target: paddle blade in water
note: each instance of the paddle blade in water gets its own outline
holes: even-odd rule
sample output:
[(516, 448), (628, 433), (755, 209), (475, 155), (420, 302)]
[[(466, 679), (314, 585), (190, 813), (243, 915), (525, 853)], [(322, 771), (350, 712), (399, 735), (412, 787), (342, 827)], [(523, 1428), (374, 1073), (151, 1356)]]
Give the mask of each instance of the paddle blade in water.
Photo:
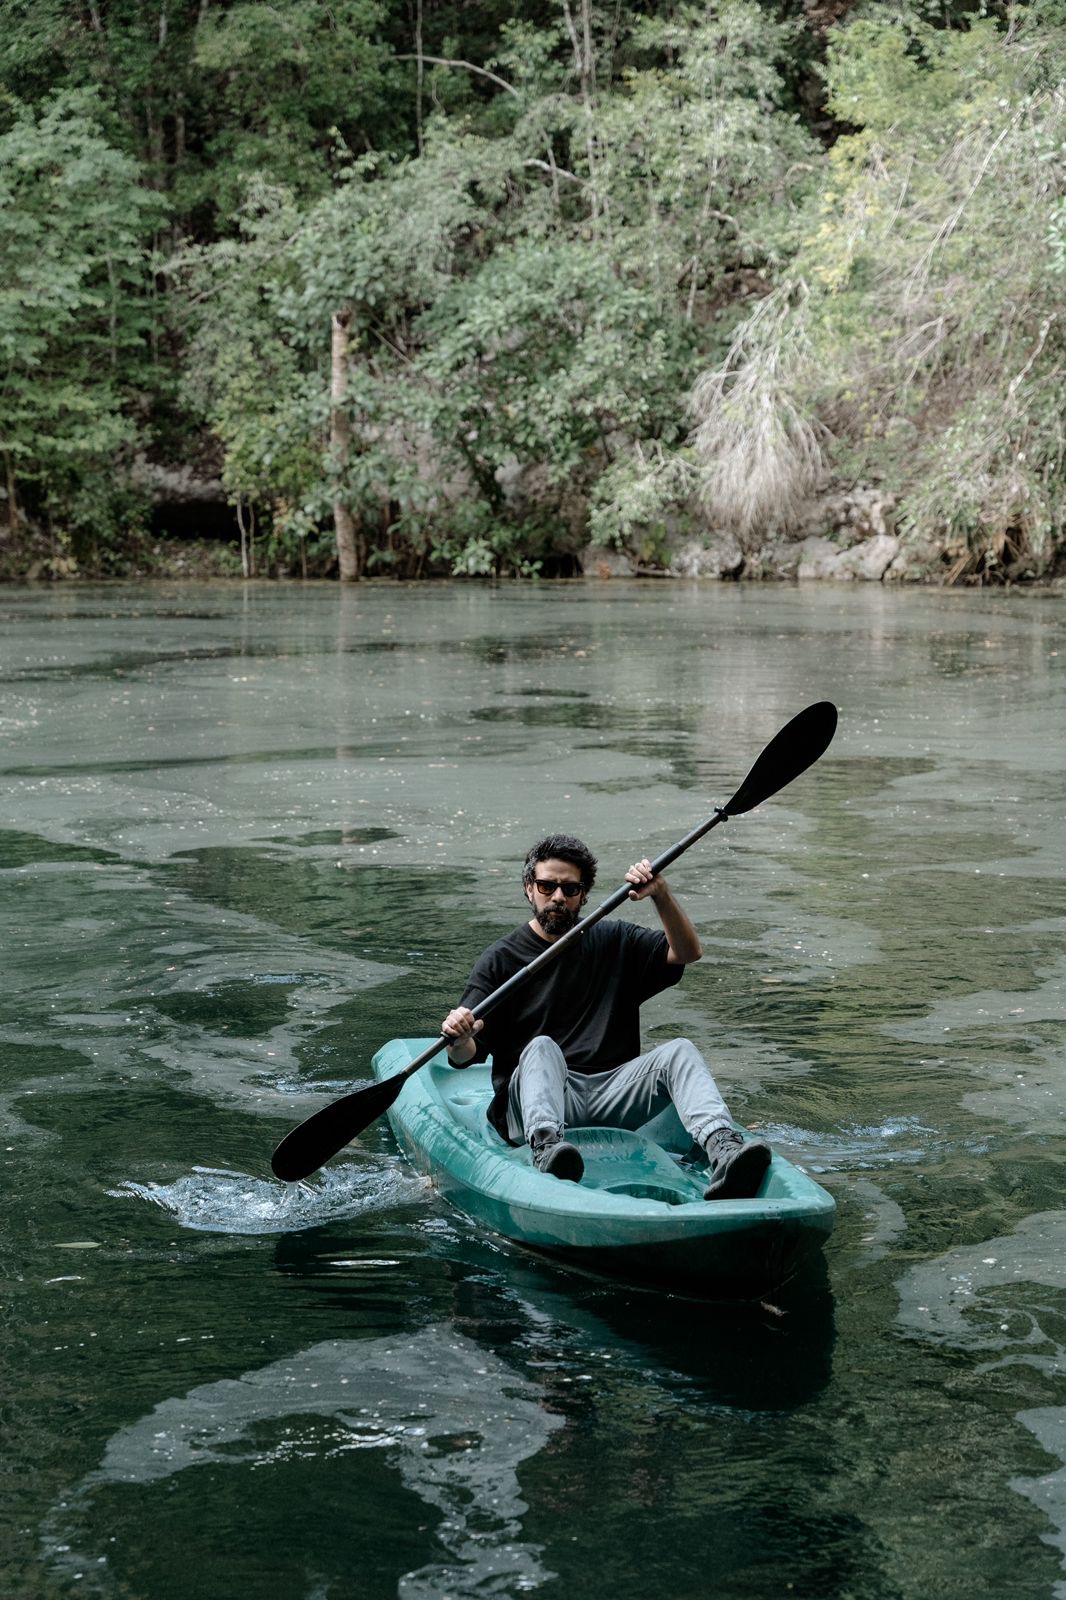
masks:
[(837, 709), (831, 702), (825, 701), (813, 704), (795, 716), (765, 747), (734, 796), (722, 809), (729, 816), (736, 816), (750, 810), (783, 788), (819, 759), (831, 742), (837, 725)]
[(271, 1159), (271, 1166), (275, 1176), (285, 1182), (298, 1182), (311, 1175), (348, 1143), (357, 1137), (392, 1105), (406, 1080), (407, 1074), (402, 1073), (356, 1091), (322, 1108), (290, 1132), (276, 1148)]

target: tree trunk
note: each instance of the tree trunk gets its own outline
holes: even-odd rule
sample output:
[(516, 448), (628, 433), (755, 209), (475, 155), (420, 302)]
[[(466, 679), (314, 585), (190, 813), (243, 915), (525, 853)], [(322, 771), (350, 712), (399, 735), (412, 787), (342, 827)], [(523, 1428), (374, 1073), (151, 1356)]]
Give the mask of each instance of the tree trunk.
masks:
[(18, 521), (17, 486), (13, 458), (6, 450), (3, 454), (7, 486), (7, 494), (8, 528), (10, 533), (14, 534)]
[(601, 198), (599, 192), (598, 153), (595, 129), (596, 85), (596, 66), (592, 35), (590, 0), (580, 0), (580, 35), (568, 0), (562, 0), (562, 7), (567, 28), (570, 36), (576, 73), (578, 77), (584, 113), (586, 153), (589, 171), (589, 197), (592, 222), (596, 222), (601, 213)]
[(416, 73), (416, 123), (417, 149), (420, 156), (424, 153), (423, 106), (424, 86), (423, 21), (423, 9), (422, 0), (416, 0), (415, 41), (417, 66)]
[(240, 537), (240, 547), (242, 574), (245, 579), (254, 576), (254, 538), (249, 540), (249, 531), (245, 524), (243, 500), (238, 499), (236, 505), (236, 514)]
[[(349, 332), (351, 320), (350, 308), (344, 308), (332, 316), (331, 333), (330, 443), (334, 468), (341, 479), (349, 459), (351, 435), (350, 424), (345, 407), (348, 385)], [(357, 581), (360, 575), (358, 554), (356, 521), (344, 496), (343, 486), (339, 484), (334, 503), (334, 519), (340, 578), (343, 583)]]

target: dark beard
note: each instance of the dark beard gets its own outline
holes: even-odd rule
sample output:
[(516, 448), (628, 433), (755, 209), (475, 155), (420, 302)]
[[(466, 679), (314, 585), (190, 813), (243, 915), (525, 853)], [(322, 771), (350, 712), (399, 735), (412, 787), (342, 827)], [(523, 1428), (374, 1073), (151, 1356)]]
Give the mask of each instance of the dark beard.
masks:
[(535, 918), (542, 930), (552, 938), (556, 938), (568, 932), (579, 921), (579, 911), (568, 906), (555, 909), (549, 906), (535, 913)]

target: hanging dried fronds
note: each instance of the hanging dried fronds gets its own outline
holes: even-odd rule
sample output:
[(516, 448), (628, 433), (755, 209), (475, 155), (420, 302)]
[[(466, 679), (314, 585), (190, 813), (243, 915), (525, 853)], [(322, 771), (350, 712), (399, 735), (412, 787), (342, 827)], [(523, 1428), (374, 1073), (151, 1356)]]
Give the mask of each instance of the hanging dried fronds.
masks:
[(700, 499), (713, 523), (731, 528), (741, 538), (773, 528), (786, 529), (793, 524), (824, 467), (825, 429), (807, 413), (798, 397), (810, 359), (806, 328), (807, 291), (803, 283), (784, 284), (761, 300), (739, 328), (723, 365), (699, 377), (689, 398), (696, 425), (691, 441), (698, 461)]

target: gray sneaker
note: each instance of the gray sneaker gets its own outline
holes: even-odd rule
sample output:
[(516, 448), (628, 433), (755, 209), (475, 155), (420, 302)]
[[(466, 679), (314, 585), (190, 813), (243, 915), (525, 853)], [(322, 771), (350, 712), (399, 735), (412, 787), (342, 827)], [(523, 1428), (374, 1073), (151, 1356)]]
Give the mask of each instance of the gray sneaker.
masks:
[(584, 1172), (584, 1160), (578, 1148), (555, 1133), (539, 1138), (535, 1136), (531, 1143), (533, 1155), (533, 1163), (537, 1170), (560, 1179), (580, 1182)]
[(752, 1198), (756, 1195), (772, 1158), (770, 1146), (762, 1139), (745, 1140), (741, 1134), (732, 1128), (721, 1128), (711, 1135), (705, 1143), (710, 1165), (710, 1182), (704, 1194), (706, 1200), (723, 1199)]

